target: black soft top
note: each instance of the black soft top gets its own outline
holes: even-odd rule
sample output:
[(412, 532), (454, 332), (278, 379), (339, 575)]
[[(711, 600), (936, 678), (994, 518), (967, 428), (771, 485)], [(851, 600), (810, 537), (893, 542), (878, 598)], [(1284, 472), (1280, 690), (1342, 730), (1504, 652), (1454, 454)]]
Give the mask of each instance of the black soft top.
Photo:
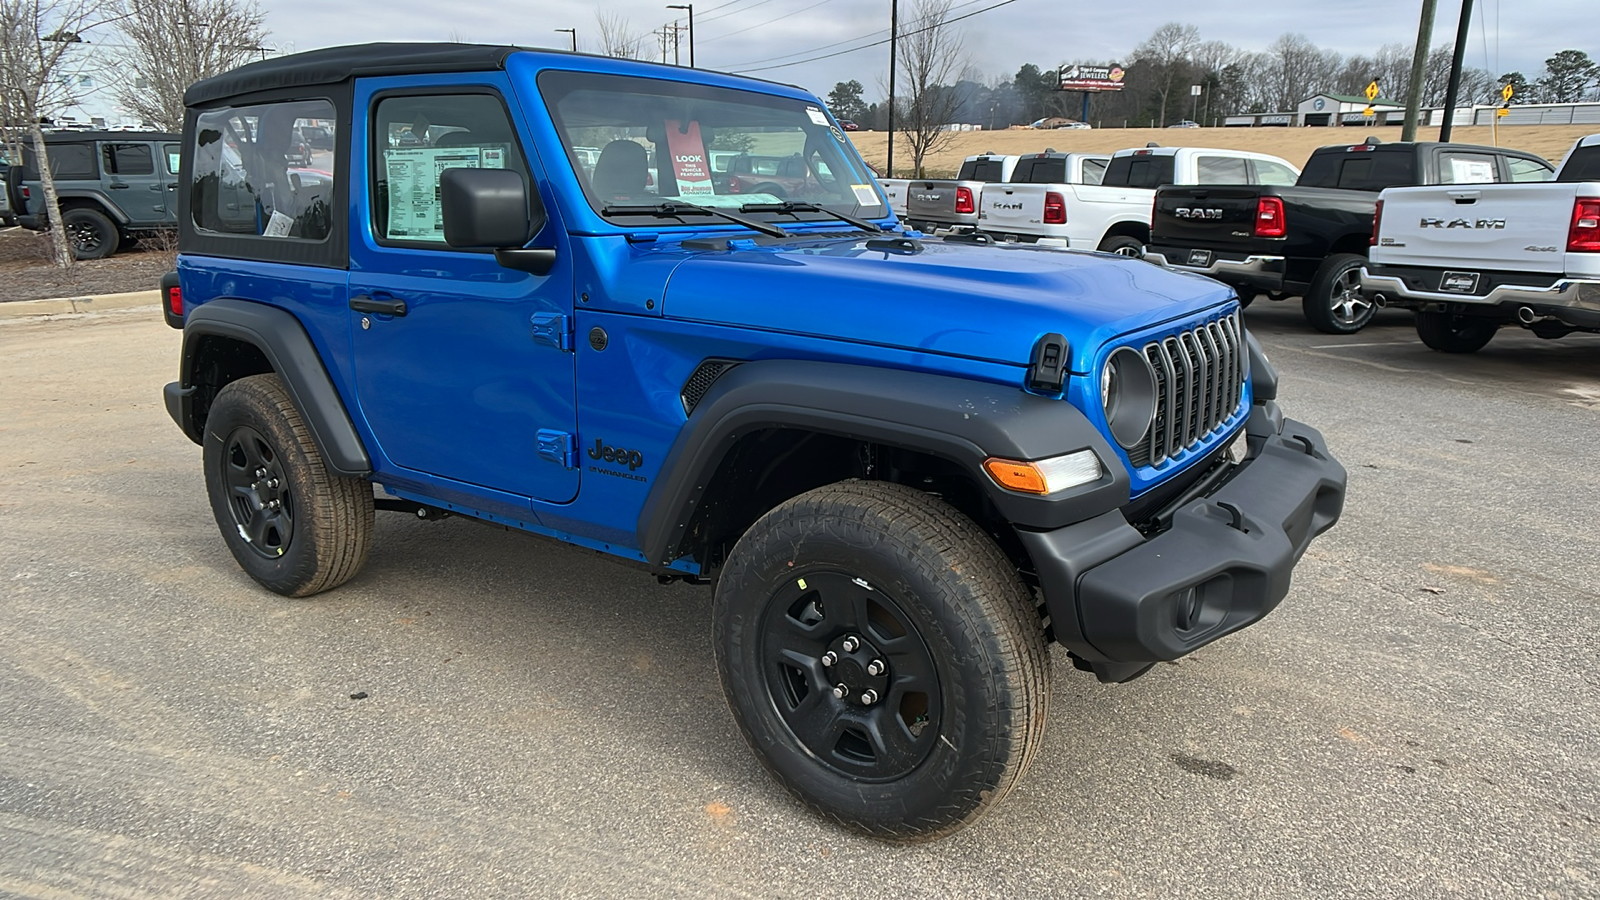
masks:
[(252, 63), (194, 84), (184, 93), (185, 106), (206, 105), (223, 98), (280, 88), (339, 83), (356, 76), (481, 71), (502, 69), (507, 56), (526, 48), (504, 45), (441, 43), (374, 43), (341, 46), (309, 51)]

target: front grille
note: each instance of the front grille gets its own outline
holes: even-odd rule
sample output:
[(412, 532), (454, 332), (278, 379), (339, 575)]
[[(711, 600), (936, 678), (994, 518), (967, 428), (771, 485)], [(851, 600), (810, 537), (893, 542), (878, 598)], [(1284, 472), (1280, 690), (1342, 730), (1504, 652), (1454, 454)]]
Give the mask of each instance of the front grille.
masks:
[(1130, 462), (1136, 466), (1158, 465), (1172, 457), (1196, 447), (1233, 416), (1242, 399), (1245, 363), (1245, 345), (1238, 311), (1188, 330), (1147, 343), (1142, 349), (1156, 376), (1157, 405), (1154, 421), (1144, 441), (1128, 451)]

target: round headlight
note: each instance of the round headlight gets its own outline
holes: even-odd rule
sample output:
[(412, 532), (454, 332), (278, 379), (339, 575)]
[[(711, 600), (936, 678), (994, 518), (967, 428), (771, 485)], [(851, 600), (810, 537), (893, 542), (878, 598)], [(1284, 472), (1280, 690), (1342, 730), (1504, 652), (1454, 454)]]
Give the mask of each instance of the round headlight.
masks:
[(1154, 417), (1156, 406), (1156, 383), (1154, 373), (1145, 357), (1134, 349), (1123, 347), (1113, 352), (1107, 360), (1101, 375), (1102, 398), (1106, 419), (1115, 440), (1124, 448), (1136, 446), (1146, 435)]

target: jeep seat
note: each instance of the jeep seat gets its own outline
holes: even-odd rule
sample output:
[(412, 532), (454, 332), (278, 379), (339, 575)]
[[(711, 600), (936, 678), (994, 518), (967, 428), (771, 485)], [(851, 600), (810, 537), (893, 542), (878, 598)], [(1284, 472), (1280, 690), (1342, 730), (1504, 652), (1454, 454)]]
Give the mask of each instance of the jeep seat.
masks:
[(591, 186), (595, 194), (604, 199), (614, 199), (643, 194), (647, 179), (647, 155), (643, 146), (632, 140), (620, 139), (609, 142), (602, 150), (591, 178)]

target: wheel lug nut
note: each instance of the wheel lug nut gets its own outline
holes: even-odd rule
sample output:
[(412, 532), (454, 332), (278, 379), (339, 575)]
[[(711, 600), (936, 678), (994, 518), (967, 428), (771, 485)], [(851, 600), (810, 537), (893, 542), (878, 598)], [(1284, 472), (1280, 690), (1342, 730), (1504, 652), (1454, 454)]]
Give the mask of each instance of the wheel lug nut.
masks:
[(848, 695), (849, 691), (848, 687), (842, 683), (834, 687), (832, 693), (838, 699), (842, 699)]
[(860, 700), (863, 705), (870, 705), (874, 703), (878, 700), (878, 695), (875, 690), (869, 689), (860, 695)]
[(837, 661), (837, 655), (832, 651), (828, 651), (821, 657), (821, 661), (824, 666), (833, 666)]
[(850, 636), (845, 638), (841, 644), (842, 649), (847, 652), (854, 652), (860, 645), (859, 640), (854, 636)]
[(267, 472), (264, 468), (258, 468), (255, 473), (257, 478), (261, 478), (266, 476)]
[(869, 675), (876, 676), (880, 675), (884, 672), (886, 667), (881, 660), (873, 660), (867, 664), (866, 670)]

